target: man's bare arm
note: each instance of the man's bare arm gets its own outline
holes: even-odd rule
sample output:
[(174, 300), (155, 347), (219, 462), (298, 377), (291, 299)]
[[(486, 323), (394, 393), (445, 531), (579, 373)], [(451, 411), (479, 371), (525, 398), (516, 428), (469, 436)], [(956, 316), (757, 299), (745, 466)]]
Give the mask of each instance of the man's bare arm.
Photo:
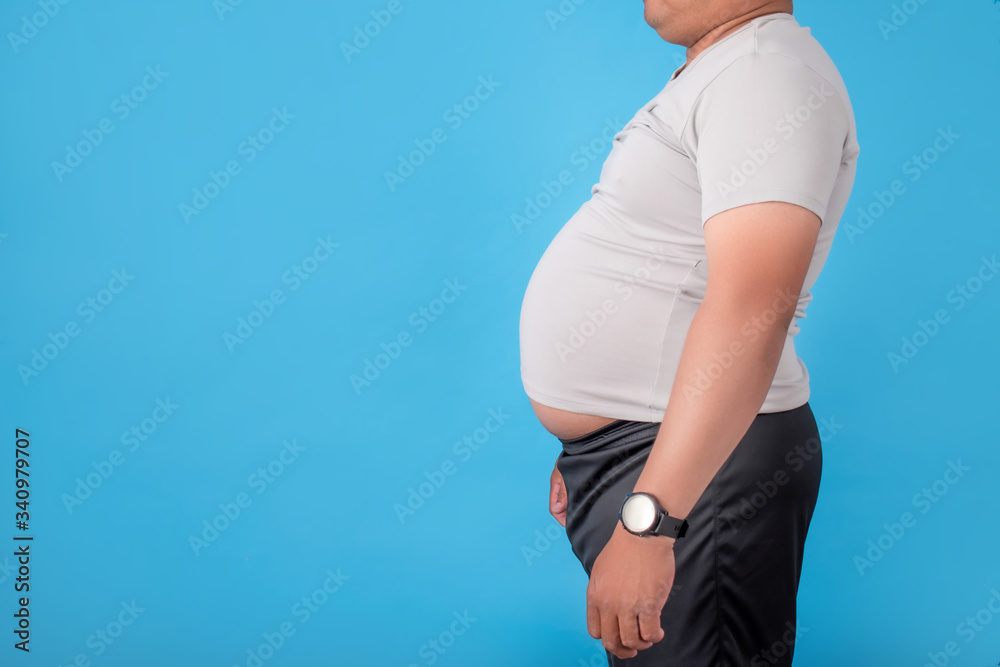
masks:
[[(818, 236), (821, 221), (811, 210), (785, 202), (767, 202), (737, 207), (714, 216), (704, 223), (708, 272), (706, 294), (690, 326), (662, 425), (634, 490), (653, 494), (672, 516), (685, 517), (742, 438), (761, 407), (773, 379)], [(704, 370), (728, 353), (733, 363), (706, 386), (698, 384), (698, 370)]]
[[(712, 217), (705, 225), (708, 278), (706, 292), (688, 332), (662, 424), (634, 490), (653, 494), (671, 515), (685, 518), (752, 423), (770, 387), (818, 236), (821, 220), (812, 212), (796, 205), (776, 201), (736, 207)], [(673, 537), (642, 538), (629, 534), (619, 523), (595, 562), (587, 591), (587, 631), (618, 657), (629, 658), (663, 638), (660, 615), (674, 581)], [(732, 363), (706, 387), (697, 385), (698, 374), (727, 352), (733, 356)], [(743, 326), (755, 320), (773, 322), (756, 336), (745, 335)]]

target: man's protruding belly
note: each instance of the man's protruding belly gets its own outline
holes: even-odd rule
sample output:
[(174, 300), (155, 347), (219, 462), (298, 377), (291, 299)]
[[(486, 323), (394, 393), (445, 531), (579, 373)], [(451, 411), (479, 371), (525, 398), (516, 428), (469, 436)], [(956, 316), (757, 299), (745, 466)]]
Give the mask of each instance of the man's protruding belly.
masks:
[(686, 333), (703, 296), (706, 273), (703, 259), (677, 257), (665, 243), (639, 242), (597, 217), (586, 205), (558, 232), (541, 258), (530, 279), (521, 308), (520, 329), (522, 382), (532, 403), (554, 409), (536, 409), (543, 424), (579, 436), (602, 425), (596, 417), (611, 420), (660, 421), (664, 412), (655, 408), (656, 389), (672, 381)]

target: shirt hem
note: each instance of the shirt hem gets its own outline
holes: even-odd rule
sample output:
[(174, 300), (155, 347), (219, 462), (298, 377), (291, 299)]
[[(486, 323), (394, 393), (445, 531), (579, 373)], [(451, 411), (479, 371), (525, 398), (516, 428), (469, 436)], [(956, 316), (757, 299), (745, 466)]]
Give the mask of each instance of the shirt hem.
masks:
[[(546, 393), (539, 390), (530, 383), (522, 380), (525, 391), (529, 398), (546, 406), (578, 413), (613, 419), (622, 419), (631, 421), (652, 422), (661, 422), (663, 415), (642, 407), (632, 408), (616, 405), (610, 410), (595, 403), (580, 402)], [(615, 414), (605, 414), (611, 412)]]
[[(661, 410), (639, 407), (632, 407), (615, 404), (609, 408), (596, 403), (582, 402), (557, 396), (540, 391), (532, 384), (522, 380), (522, 384), (529, 398), (549, 407), (605, 418), (644, 422), (662, 422), (666, 409)], [(786, 395), (779, 398), (768, 394), (758, 410), (758, 414), (767, 414), (792, 410), (806, 404), (811, 396), (810, 385), (799, 385)]]

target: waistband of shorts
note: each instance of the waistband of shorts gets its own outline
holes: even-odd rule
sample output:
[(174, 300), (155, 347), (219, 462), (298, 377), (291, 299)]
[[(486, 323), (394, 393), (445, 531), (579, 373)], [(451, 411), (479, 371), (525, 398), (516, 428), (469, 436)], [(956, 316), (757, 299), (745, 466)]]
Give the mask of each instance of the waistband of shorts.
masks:
[(585, 435), (570, 439), (558, 438), (565, 449), (579, 450), (595, 446), (600, 442), (619, 439), (641, 434), (652, 428), (658, 430), (661, 422), (643, 422), (623, 419), (619, 419)]

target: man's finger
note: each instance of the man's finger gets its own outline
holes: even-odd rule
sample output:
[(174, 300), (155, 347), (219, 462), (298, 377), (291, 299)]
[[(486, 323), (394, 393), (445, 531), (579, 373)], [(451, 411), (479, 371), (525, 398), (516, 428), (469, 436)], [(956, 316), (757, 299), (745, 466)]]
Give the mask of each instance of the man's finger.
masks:
[(629, 658), (633, 657), (637, 654), (636, 650), (622, 645), (619, 630), (617, 613), (611, 611), (601, 613), (602, 642), (605, 648), (620, 658)]
[(601, 617), (600, 612), (594, 603), (590, 596), (590, 592), (588, 589), (587, 604), (587, 624), (588, 634), (596, 639), (601, 639), (602, 633)]
[(561, 525), (565, 527), (565, 519), (567, 506), (566, 493), (561, 474), (558, 471), (558, 469), (554, 469), (550, 479), (550, 489), (549, 508), (551, 513)]
[(618, 617), (619, 630), (622, 644), (625, 647), (638, 650), (649, 648), (653, 644), (640, 637), (640, 633), (638, 616), (634, 614), (625, 614)]
[(655, 643), (663, 639), (664, 633), (661, 623), (661, 614), (651, 610), (640, 614), (638, 618), (640, 636), (645, 640), (650, 642)]
[(566, 526), (566, 512), (564, 509), (563, 511), (554, 513), (553, 514), (554, 517), (561, 526), (565, 528)]

